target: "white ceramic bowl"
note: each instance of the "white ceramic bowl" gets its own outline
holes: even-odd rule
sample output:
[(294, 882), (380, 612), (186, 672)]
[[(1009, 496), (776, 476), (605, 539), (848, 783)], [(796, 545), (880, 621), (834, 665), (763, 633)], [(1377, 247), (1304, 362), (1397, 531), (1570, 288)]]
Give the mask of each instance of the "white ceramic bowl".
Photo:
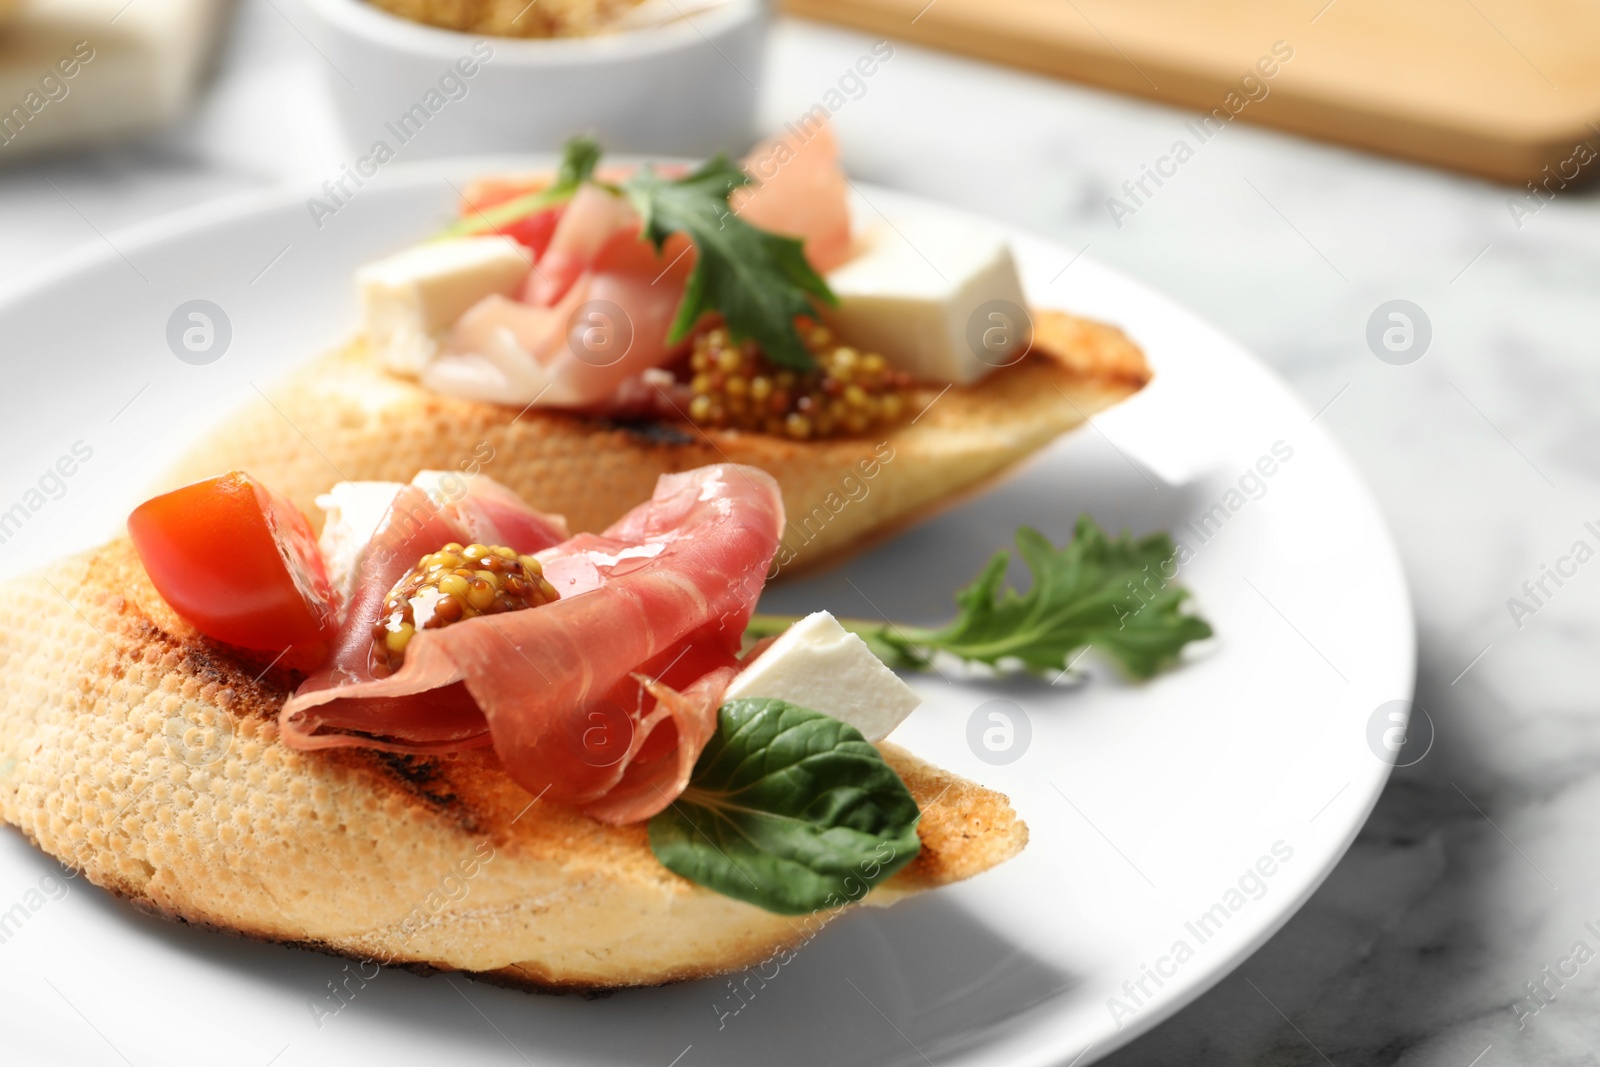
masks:
[(434, 28), (396, 17), (362, 0), (301, 0), (310, 16), (309, 32), (329, 63), (328, 78), (352, 146), (367, 151), (383, 141), (397, 157), (554, 149), (575, 132), (593, 132), (610, 151), (698, 156), (746, 149), (754, 134), (757, 87), (761, 82), (768, 15), (765, 0), (733, 0), (662, 26), (590, 37), (537, 40), (477, 36)]

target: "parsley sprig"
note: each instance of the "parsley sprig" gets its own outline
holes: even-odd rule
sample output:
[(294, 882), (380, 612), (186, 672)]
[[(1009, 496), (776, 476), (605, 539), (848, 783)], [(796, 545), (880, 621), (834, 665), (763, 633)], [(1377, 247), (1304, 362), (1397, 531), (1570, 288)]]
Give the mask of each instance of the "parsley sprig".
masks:
[(705, 314), (720, 314), (735, 341), (754, 340), (772, 362), (796, 370), (811, 370), (816, 364), (797, 331), (795, 317), (815, 315), (817, 302), (833, 306), (838, 301), (826, 283), (804, 257), (802, 241), (760, 229), (740, 219), (728, 203), (733, 191), (752, 182), (746, 173), (721, 154), (686, 176), (674, 178), (644, 166), (618, 185), (596, 181), (593, 175), (602, 151), (592, 138), (580, 137), (568, 141), (555, 183), (461, 219), (446, 229), (443, 236), (456, 237), (496, 231), (527, 216), (570, 199), (586, 181), (628, 200), (643, 220), (643, 234), (660, 252), (669, 236), (682, 232), (693, 242), (697, 255), (667, 339), (672, 344), (683, 340)]
[(815, 314), (813, 300), (836, 304), (834, 294), (805, 258), (802, 241), (761, 230), (741, 220), (727, 203), (733, 191), (751, 182), (747, 175), (720, 155), (686, 176), (672, 180), (646, 166), (628, 178), (620, 187), (644, 221), (644, 233), (660, 252), (668, 236), (681, 231), (693, 241), (697, 255), (667, 340), (674, 343), (685, 338), (704, 313), (720, 312), (734, 340), (753, 339), (772, 362), (803, 371), (815, 365), (795, 326), (795, 316)]
[[(1007, 586), (1008, 550), (996, 552), (975, 581), (955, 595), (959, 614), (944, 627), (920, 628), (871, 620), (841, 619), (840, 623), (863, 638), (874, 653), (894, 668), (927, 669), (936, 653), (948, 653), (963, 660), (999, 667), (1014, 661), (1032, 673), (1063, 671), (1081, 649), (1093, 646), (1133, 678), (1146, 680), (1177, 661), (1185, 644), (1212, 636), (1212, 629), (1202, 618), (1181, 610), (1190, 593), (1166, 576), (1175, 557), (1173, 541), (1163, 532), (1136, 539), (1127, 533), (1111, 538), (1087, 514), (1079, 519), (1072, 541), (1058, 550), (1038, 531), (1023, 526), (1016, 533), (1017, 552), (1033, 575), (1026, 593)], [(756, 615), (746, 630), (747, 639), (779, 634), (800, 616)]]

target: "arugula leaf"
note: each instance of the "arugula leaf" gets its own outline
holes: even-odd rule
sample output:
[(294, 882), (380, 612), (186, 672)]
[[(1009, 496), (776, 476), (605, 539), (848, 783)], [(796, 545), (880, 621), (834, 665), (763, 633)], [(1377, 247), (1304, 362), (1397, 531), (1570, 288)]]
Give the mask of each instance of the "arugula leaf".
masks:
[(590, 179), (601, 155), (599, 144), (592, 137), (578, 136), (567, 141), (555, 181), (545, 188), (519, 196), (456, 221), (442, 232), (441, 237), (460, 237), (496, 231), (525, 217), (570, 199), (584, 182)]
[(902, 780), (855, 728), (828, 716), (773, 699), (751, 698), (728, 701), (719, 710), (719, 728), (699, 757), (688, 789), (669, 807), (649, 820), (650, 848), (665, 867), (696, 883), (779, 914), (803, 914), (851, 903), (913, 859), (921, 848), (916, 826), (921, 813)]
[[(1005, 586), (1010, 553), (1003, 549), (992, 558), (974, 582), (956, 595), (959, 615), (943, 628), (927, 629), (866, 620), (840, 620), (892, 668), (926, 669), (936, 652), (947, 652), (965, 660), (996, 666), (1014, 659), (1035, 673), (1064, 670), (1075, 653), (1089, 645), (1099, 649), (1134, 679), (1147, 679), (1176, 662), (1185, 644), (1212, 636), (1212, 629), (1202, 618), (1179, 610), (1190, 593), (1164, 575), (1176, 553), (1170, 536), (1160, 532), (1135, 541), (1128, 532), (1112, 539), (1086, 515), (1079, 518), (1073, 540), (1057, 551), (1039, 532), (1023, 526), (1016, 533), (1017, 550), (1034, 577), (1026, 594)], [(745, 637), (755, 639), (780, 633), (800, 617), (760, 616), (753, 617)]]
[(646, 166), (626, 180), (620, 188), (643, 219), (644, 232), (660, 252), (667, 237), (678, 231), (689, 235), (698, 253), (668, 338), (669, 342), (681, 341), (705, 312), (720, 312), (734, 340), (754, 339), (772, 362), (803, 371), (815, 365), (794, 324), (795, 316), (815, 314), (813, 299), (833, 305), (838, 299), (804, 257), (802, 241), (761, 230), (746, 223), (732, 212), (727, 201), (733, 190), (751, 182), (748, 175), (720, 155), (687, 176), (670, 180)]

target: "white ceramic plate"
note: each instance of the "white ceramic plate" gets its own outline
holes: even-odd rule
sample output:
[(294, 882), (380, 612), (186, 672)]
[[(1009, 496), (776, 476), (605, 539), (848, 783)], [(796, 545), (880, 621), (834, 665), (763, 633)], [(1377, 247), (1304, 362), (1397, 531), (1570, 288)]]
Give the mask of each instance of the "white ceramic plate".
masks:
[[(1316, 888), (1363, 823), (1389, 771), (1368, 736), (1386, 726), (1384, 704), (1411, 696), (1414, 666), (1411, 611), (1396, 555), (1375, 506), (1343, 457), (1282, 385), (1235, 344), (1172, 303), (1066, 248), (1015, 234), (1032, 300), (1120, 324), (1145, 348), (1159, 375), (1147, 392), (1051, 449), (995, 490), (833, 573), (773, 590), (763, 606), (934, 621), (989, 554), (1026, 522), (1063, 541), (1080, 511), (1113, 528), (1174, 530), (1194, 553), (1181, 575), (1220, 635), (1182, 668), (1141, 687), (1088, 660), (1081, 682), (915, 680), (927, 702), (895, 738), (928, 759), (1008, 793), (1032, 830), (1023, 856), (973, 881), (884, 910), (856, 911), (826, 930), (775, 975), (691, 983), (597, 999), (531, 996), (462, 980), (384, 970), (339, 1011), (328, 990), (346, 965), (330, 957), (218, 936), (144, 917), (83, 882), (53, 881), (54, 864), (12, 832), (0, 833), (0, 998), (6, 1004), (8, 1057), (89, 1064), (442, 1062), (679, 1065), (1085, 1064), (1152, 1026), (1212, 985), (1271, 935)], [(0, 425), (0, 512), (20, 502), (26, 513), (0, 549), (9, 571), (113, 533), (157, 466), (264, 381), (348, 332), (353, 321), (352, 268), (433, 230), (453, 209), (452, 180), (526, 159), (395, 169), (316, 227), (301, 191), (218, 204), (116, 236), (0, 300), (8, 417)], [(175, 308), (199, 298), (224, 310), (232, 337), (217, 361), (193, 366), (174, 357), (166, 333)], [(1032, 736), (1013, 762), (993, 766), (968, 745), (969, 723), (999, 709)], [(869, 189), (857, 212), (905, 210), (910, 200)], [(93, 453), (66, 478), (46, 475), (75, 446)], [(1272, 476), (1245, 477), (1278, 449)]]

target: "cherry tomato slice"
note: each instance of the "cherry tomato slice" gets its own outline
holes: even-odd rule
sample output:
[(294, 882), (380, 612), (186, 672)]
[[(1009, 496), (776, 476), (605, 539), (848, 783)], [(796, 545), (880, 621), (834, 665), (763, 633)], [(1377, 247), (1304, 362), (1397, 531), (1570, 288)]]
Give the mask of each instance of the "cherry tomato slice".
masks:
[(498, 232), (511, 238), (529, 248), (536, 257), (542, 256), (551, 243), (565, 205), (546, 209), (501, 227)]
[(292, 503), (242, 472), (235, 471), (155, 497), (136, 508), (128, 518), (128, 532), (155, 587), (172, 608), (210, 638), (242, 648), (279, 651), (314, 646), (332, 637), (338, 615), (325, 565), (308, 520)]
[[(521, 196), (538, 191), (548, 184), (545, 180), (521, 180), (488, 178), (475, 181), (465, 191), (459, 209), (462, 218), (467, 219)], [(498, 227), (495, 232), (508, 236), (532, 250), (536, 257), (541, 256), (548, 247), (565, 207), (564, 203), (540, 210)]]

